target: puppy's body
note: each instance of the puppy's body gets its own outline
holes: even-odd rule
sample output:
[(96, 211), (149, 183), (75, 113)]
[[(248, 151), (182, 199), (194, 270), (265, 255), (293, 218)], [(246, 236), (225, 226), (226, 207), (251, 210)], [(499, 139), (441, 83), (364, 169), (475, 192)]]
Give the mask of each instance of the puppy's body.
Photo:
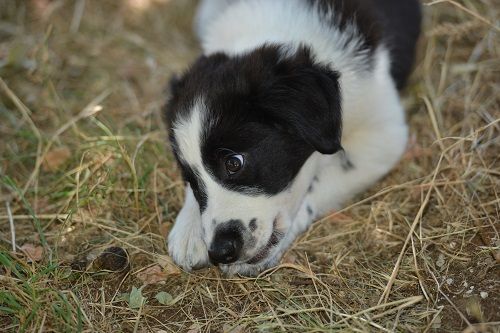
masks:
[[(208, 265), (210, 259), (221, 267), (226, 273), (255, 274), (275, 264), (297, 236), (305, 230), (313, 220), (341, 206), (343, 202), (367, 187), (389, 171), (399, 159), (406, 145), (407, 129), (397, 89), (403, 87), (413, 62), (415, 43), (419, 31), (420, 13), (416, 0), (204, 0), (200, 7), (197, 19), (197, 28), (205, 54), (173, 87), (173, 96), (166, 109), (173, 147), (187, 182), (185, 203), (169, 236), (169, 251), (175, 261), (187, 270)], [(227, 159), (240, 158), (243, 166), (235, 173), (227, 172)], [(231, 152), (225, 157), (217, 157), (220, 151)]]

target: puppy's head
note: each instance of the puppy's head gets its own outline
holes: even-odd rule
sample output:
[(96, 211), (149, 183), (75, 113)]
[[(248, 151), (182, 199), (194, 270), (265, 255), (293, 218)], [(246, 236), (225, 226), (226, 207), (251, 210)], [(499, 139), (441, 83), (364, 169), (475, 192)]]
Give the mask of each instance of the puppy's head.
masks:
[(191, 188), (198, 203), (201, 216), (204, 239), (208, 247), (210, 260), (215, 264), (227, 264), (240, 263), (257, 264), (270, 256), (286, 234), (315, 175), (316, 167), (309, 157), (315, 152), (331, 155), (340, 149), (341, 125), (340, 94), (337, 73), (323, 65), (316, 63), (309, 49), (305, 46), (292, 49), (268, 44), (244, 55), (232, 56), (221, 53), (201, 57), (181, 78), (172, 81), (172, 96), (166, 107), (166, 120), (174, 153), (182, 170), (184, 179)]

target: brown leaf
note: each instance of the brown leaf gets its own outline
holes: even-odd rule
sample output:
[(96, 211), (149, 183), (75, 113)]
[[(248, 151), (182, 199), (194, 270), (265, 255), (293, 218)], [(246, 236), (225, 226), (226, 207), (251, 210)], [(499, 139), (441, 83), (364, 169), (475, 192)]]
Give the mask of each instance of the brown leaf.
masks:
[(172, 224), (168, 222), (169, 223), (162, 223), (159, 228), (159, 232), (162, 237), (166, 239), (172, 226)]
[(161, 267), (160, 265), (155, 265), (153, 266), (148, 268), (142, 271), (137, 274), (137, 278), (147, 285), (148, 284), (155, 284), (163, 282), (167, 279), (168, 275)]
[(44, 171), (52, 172), (56, 171), (67, 161), (71, 154), (69, 148), (65, 147), (61, 147), (59, 148), (55, 148), (51, 150), (45, 155), (42, 165)]
[(163, 268), (167, 275), (177, 275), (181, 274), (181, 270), (180, 269), (173, 261), (169, 256), (161, 256), (158, 260), (159, 265)]
[(429, 148), (424, 148), (416, 141), (416, 137), (412, 136), (409, 140), (406, 150), (404, 153), (403, 158), (405, 160), (414, 160), (419, 158), (423, 156), (427, 156), (431, 154), (432, 154), (432, 150), (428, 149)]
[(296, 264), (297, 262), (297, 257), (292, 253), (287, 253), (283, 258), (282, 262), (285, 263), (292, 264)]
[(20, 249), (22, 250), (24, 254), (28, 257), (28, 262), (37, 262), (43, 259), (43, 247), (41, 246), (35, 246), (32, 244), (27, 243), (23, 245), (22, 245)]
[(331, 217), (333, 221), (343, 222), (352, 220), (352, 217), (345, 213), (334, 211), (336, 210), (333, 210), (329, 212), (328, 216), (330, 219)]

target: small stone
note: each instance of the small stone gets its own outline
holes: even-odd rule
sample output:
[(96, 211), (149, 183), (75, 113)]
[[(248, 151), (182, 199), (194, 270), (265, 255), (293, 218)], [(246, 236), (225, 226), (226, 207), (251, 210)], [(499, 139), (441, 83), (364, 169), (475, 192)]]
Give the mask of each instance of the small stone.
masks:
[(480, 295), (482, 299), (484, 299), (488, 297), (488, 292), (483, 292), (485, 291), (481, 292), (480, 291)]
[(443, 254), (439, 254), (438, 259), (437, 258), (436, 264), (438, 267), (442, 267), (445, 263), (445, 258)]
[(449, 286), (450, 285), (453, 283), (453, 279), (452, 278), (448, 278), (447, 280), (446, 278), (446, 282)]

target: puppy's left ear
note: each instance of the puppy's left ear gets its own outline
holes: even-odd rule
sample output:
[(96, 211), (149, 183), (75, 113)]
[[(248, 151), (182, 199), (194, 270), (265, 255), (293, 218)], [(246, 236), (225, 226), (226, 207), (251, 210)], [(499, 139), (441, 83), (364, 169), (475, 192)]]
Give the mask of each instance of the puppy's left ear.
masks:
[(317, 151), (324, 154), (333, 154), (342, 149), (341, 144), (342, 125), (341, 106), (341, 97), (339, 83), (340, 74), (324, 65), (315, 63), (307, 50), (302, 50), (302, 52), (277, 64), (276, 71), (277, 75), (272, 85), (266, 89), (264, 103), (269, 114), (287, 127), (288, 131), (300, 137)]

